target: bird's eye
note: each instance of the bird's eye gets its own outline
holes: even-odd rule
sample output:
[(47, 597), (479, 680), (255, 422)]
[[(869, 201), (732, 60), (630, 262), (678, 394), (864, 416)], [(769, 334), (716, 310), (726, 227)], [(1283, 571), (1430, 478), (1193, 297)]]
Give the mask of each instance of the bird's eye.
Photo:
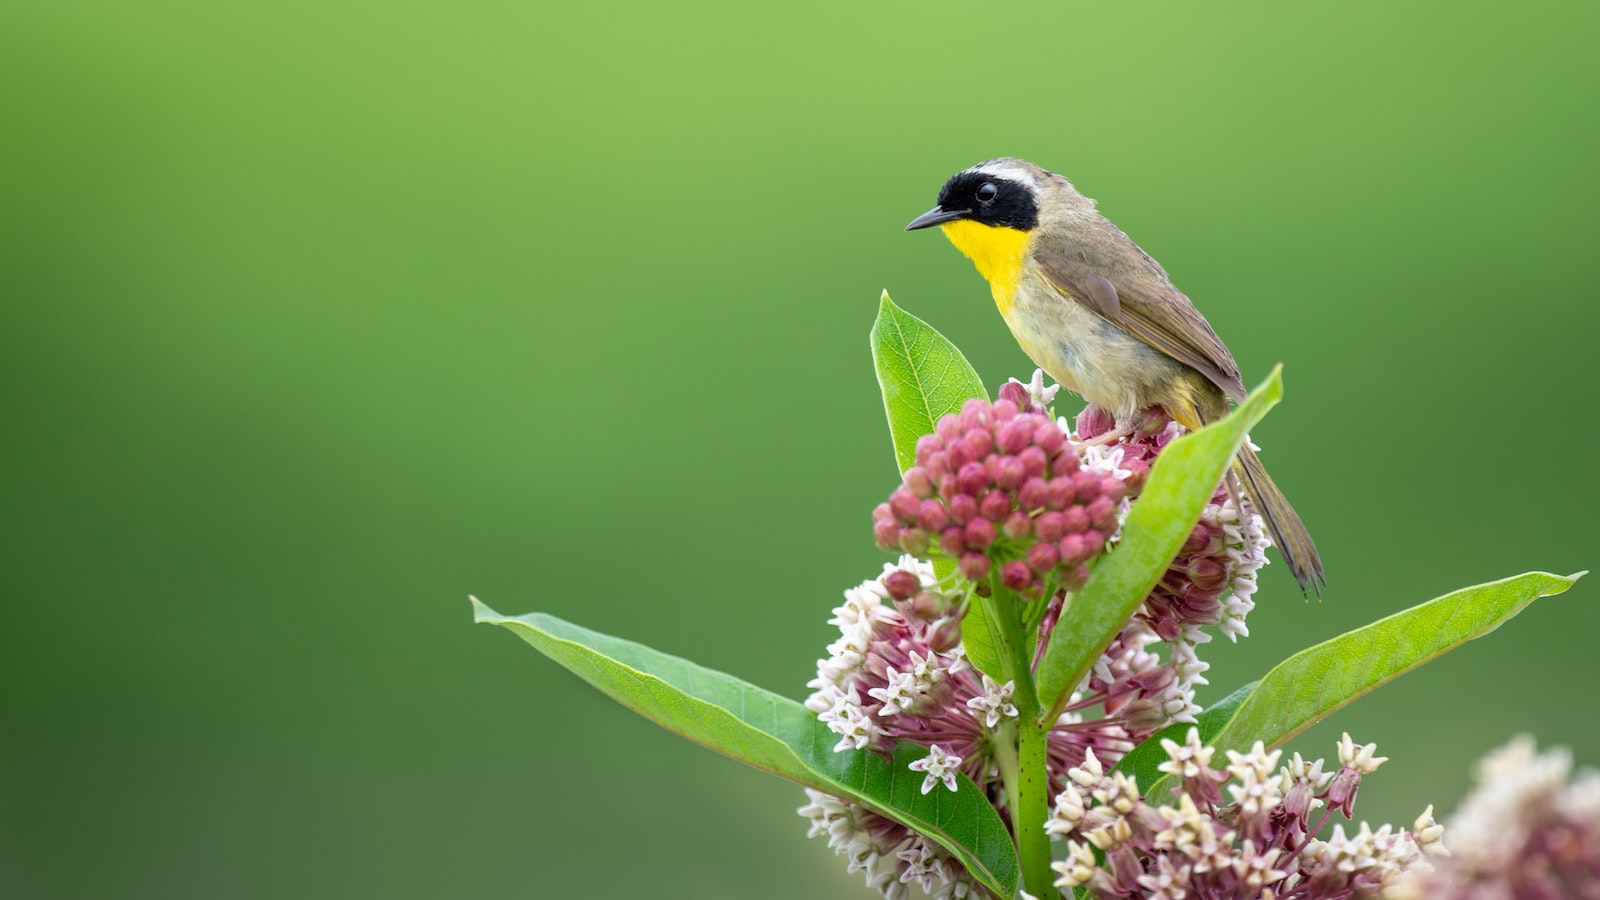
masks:
[(985, 182), (976, 190), (976, 197), (979, 202), (986, 205), (991, 204), (998, 194), (998, 188), (993, 183)]

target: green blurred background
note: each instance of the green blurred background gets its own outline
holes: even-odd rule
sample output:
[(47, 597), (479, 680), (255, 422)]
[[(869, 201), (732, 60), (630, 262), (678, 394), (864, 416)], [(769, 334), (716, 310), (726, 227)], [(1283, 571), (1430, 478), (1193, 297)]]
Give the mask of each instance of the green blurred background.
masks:
[[(1324, 601), (1304, 602), (1281, 564), (1268, 567), (1247, 642), (1211, 648), (1213, 700), (1291, 651), (1458, 586), (1538, 568), (1562, 573), (1599, 564), (1594, 269), (1600, 147), (1595, 3), (1161, 3), (984, 7), (971, 4), (78, 3), (8, 1), (0, 12), (0, 383), (4, 396), (0, 737), (0, 896), (26, 898), (526, 897), (801, 898), (866, 896), (821, 841), (805, 841), (800, 791), (639, 721), (504, 632), (470, 624), (469, 591), (505, 612), (545, 610), (803, 697), (841, 589), (879, 571), (867, 514), (895, 483), (866, 337), (882, 288), (959, 343), (990, 385), (1031, 372), (969, 264), (936, 233), (902, 234), (953, 171), (994, 155), (1020, 155), (1069, 174), (1195, 298), (1254, 383), (1285, 361), (1288, 399), (1254, 435), (1319, 542), (1330, 574)], [(1321, 756), (1345, 728), (1393, 758), (1362, 792), (1364, 817), (1407, 822), (1428, 802), (1453, 808), (1477, 756), (1523, 729), (1600, 764), (1600, 724), (1593, 716), (1595, 593), (1587, 583), (1332, 718), (1291, 746)]]

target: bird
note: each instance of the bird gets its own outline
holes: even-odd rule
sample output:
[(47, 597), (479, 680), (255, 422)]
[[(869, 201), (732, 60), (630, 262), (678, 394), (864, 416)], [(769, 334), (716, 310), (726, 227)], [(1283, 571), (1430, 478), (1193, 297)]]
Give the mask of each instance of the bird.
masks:
[[(1020, 158), (1002, 157), (979, 163), (950, 176), (939, 191), (937, 205), (905, 226), (908, 232), (937, 225), (988, 282), (995, 304), (1022, 350), (1054, 380), (1115, 416), (1119, 430), (1130, 430), (1143, 411), (1154, 406), (1191, 431), (1222, 417), (1247, 395), (1234, 357), (1187, 296), (1180, 291), (1157, 262), (1096, 209), (1096, 201), (1080, 194), (1066, 177)], [(1305, 526), (1246, 440), (1230, 468), (1230, 491), (1240, 486), (1261, 515), (1302, 591), (1320, 590), (1325, 581), (1322, 561)]]

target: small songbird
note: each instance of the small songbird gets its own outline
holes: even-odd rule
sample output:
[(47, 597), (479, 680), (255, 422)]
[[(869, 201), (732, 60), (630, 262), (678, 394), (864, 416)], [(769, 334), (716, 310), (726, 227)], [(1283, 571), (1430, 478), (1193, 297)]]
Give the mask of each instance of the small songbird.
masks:
[[(1222, 417), (1247, 394), (1234, 358), (1188, 298), (1172, 284), (1162, 267), (1096, 209), (1095, 201), (1080, 194), (1066, 178), (1022, 159), (998, 157), (954, 174), (940, 190), (937, 206), (910, 222), (906, 231), (938, 225), (987, 280), (998, 309), (1024, 352), (1057, 382), (1115, 415), (1120, 428), (1129, 428), (1144, 408), (1157, 407), (1191, 431)], [(1320, 557), (1303, 523), (1246, 442), (1233, 465), (1233, 473), (1267, 523), (1275, 542), (1303, 590), (1325, 581)]]

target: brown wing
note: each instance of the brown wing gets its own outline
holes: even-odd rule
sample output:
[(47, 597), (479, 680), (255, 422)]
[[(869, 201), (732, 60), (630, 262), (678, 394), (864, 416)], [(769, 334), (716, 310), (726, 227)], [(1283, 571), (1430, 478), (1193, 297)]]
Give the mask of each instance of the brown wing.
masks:
[(1236, 403), (1246, 395), (1235, 360), (1188, 298), (1176, 289), (1158, 264), (1106, 219), (1095, 224), (1079, 223), (1071, 235), (1056, 228), (1034, 240), (1032, 254), (1045, 278), (1060, 292), (1109, 321), (1200, 372)]

